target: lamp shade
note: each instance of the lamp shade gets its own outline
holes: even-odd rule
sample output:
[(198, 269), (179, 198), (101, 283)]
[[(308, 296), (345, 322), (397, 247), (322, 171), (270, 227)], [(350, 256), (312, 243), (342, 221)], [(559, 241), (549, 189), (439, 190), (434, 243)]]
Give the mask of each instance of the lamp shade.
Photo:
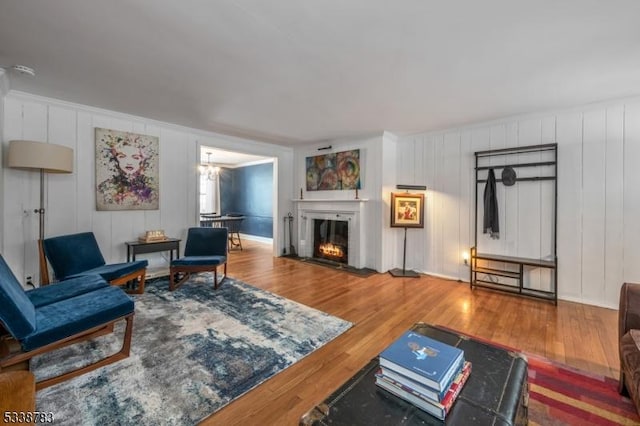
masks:
[(20, 169), (37, 169), (49, 173), (73, 173), (73, 149), (65, 146), (60, 145), (24, 140), (10, 140), (8, 155), (8, 167)]

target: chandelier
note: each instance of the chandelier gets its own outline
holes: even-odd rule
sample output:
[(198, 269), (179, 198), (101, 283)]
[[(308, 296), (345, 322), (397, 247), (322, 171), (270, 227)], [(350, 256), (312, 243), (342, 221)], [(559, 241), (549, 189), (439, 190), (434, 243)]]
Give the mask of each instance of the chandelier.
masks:
[(206, 176), (208, 180), (213, 180), (217, 179), (218, 173), (219, 175), (220, 168), (216, 166), (212, 163), (210, 159), (211, 154), (209, 151), (207, 154), (207, 163), (201, 163), (198, 168), (200, 175)]

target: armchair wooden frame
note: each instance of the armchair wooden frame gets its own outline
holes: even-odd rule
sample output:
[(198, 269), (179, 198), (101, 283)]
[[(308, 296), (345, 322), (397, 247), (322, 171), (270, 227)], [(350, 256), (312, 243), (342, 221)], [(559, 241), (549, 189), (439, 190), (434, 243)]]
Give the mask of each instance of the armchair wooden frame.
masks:
[(137, 279), (138, 281), (137, 289), (133, 290), (126, 289), (126, 292), (132, 294), (144, 294), (146, 271), (146, 267), (135, 271), (127, 275), (114, 279), (108, 282), (112, 285), (120, 286), (125, 285), (130, 282)]
[(126, 321), (122, 346), (119, 351), (107, 357), (87, 365), (47, 379), (42, 380), (36, 383), (36, 390), (40, 390), (96, 369), (127, 358), (130, 353), (134, 312), (100, 325), (83, 331), (71, 336), (27, 352), (21, 350), (19, 343), (9, 334), (3, 335), (0, 339), (0, 371), (25, 369), (25, 364), (28, 369), (28, 363), (33, 357), (74, 344), (114, 332), (115, 323), (122, 320)]
[[(191, 277), (191, 273), (206, 272), (211, 272), (212, 269), (212, 265), (179, 265), (170, 267), (170, 277), (169, 288), (171, 292), (178, 288)], [(218, 289), (219, 285), (227, 277), (227, 263), (225, 260), (224, 265), (224, 270), (222, 279), (218, 282), (217, 268), (219, 265), (213, 267), (214, 279), (214, 289)], [(181, 274), (182, 275), (178, 278), (177, 274)], [(177, 277), (179, 281), (175, 281)]]

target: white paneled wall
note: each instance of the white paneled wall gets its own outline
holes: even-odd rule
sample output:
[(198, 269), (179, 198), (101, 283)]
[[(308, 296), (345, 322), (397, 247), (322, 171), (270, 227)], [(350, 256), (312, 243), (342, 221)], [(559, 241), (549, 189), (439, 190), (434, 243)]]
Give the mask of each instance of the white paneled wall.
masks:
[[(402, 230), (388, 228), (388, 194), (396, 183), (427, 185), (424, 229), (408, 229), (407, 268), (467, 281), (470, 273), (462, 261), (462, 251), (468, 251), (474, 240), (474, 151), (558, 142), (558, 211), (557, 222), (558, 290), (559, 298), (617, 308), (619, 287), (625, 281), (640, 281), (640, 181), (640, 98), (551, 113), (507, 119), (450, 130), (402, 137), (395, 141), (393, 135), (335, 142), (335, 149), (362, 149), (364, 184), (360, 197), (367, 198), (371, 231), (367, 245), (372, 249), (366, 264), (381, 271), (402, 265)], [(187, 228), (196, 222), (196, 179), (197, 147), (201, 144), (252, 154), (275, 156), (278, 181), (275, 195), (279, 212), (293, 211), (291, 198), (299, 196), (299, 187), (304, 185), (304, 156), (317, 154), (315, 147), (293, 149), (184, 128), (170, 124), (11, 91), (4, 98), (0, 119), (4, 147), (13, 139), (30, 139), (66, 145), (75, 149), (75, 172), (70, 175), (47, 175), (47, 236), (92, 229), (108, 261), (125, 260), (124, 241), (136, 238), (140, 230), (162, 228), (169, 234), (184, 237)], [(94, 126), (160, 136), (160, 210), (153, 211), (99, 212), (95, 210)], [(512, 187), (498, 185), (501, 237), (497, 242), (479, 234), (479, 245), (485, 251), (531, 257), (548, 257), (553, 251), (552, 186), (541, 182), (531, 184), (519, 183)], [(26, 274), (37, 276), (37, 215), (32, 212), (38, 204), (39, 184), (38, 173), (2, 168), (2, 252), (21, 282)], [(539, 289), (548, 286), (549, 276), (545, 270), (529, 273), (526, 284)], [(543, 159), (545, 154), (520, 154), (506, 159), (515, 162)], [(305, 193), (305, 197), (331, 198), (348, 194)], [(275, 253), (281, 253), (283, 242), (276, 238)], [(518, 168), (519, 176), (536, 172)], [(491, 159), (497, 166), (504, 159)], [(484, 185), (477, 185), (481, 196)]]
[[(424, 230), (409, 230), (407, 267), (433, 274), (469, 281), (469, 270), (462, 262), (462, 253), (474, 244), (474, 151), (558, 142), (558, 209), (557, 226), (558, 298), (616, 308), (621, 284), (625, 281), (640, 281), (640, 173), (640, 98), (588, 106), (567, 111), (508, 119), (434, 133), (428, 133), (399, 138), (397, 155), (398, 182), (428, 185)], [(501, 239), (490, 240), (479, 231), (478, 244), (482, 251), (545, 259), (553, 253), (553, 183), (544, 182), (520, 182), (510, 188), (497, 184)], [(543, 152), (494, 158), (490, 164), (518, 163), (548, 159)], [(536, 288), (548, 288), (550, 277), (548, 270), (534, 270), (528, 274), (527, 285)], [(519, 176), (540, 173), (539, 169), (515, 169)], [(484, 184), (478, 184), (479, 206), (481, 209)]]
[[(362, 188), (359, 192), (359, 198), (368, 200), (364, 205), (363, 218), (367, 231), (364, 237), (365, 253), (365, 266), (383, 272), (393, 268), (396, 253), (391, 250), (389, 246), (395, 246), (395, 237), (394, 230), (389, 229), (389, 202), (391, 187), (395, 181), (395, 170), (396, 136), (387, 132), (378, 135), (369, 137), (325, 141), (321, 146), (303, 146), (295, 148), (295, 198), (299, 198), (302, 189), (304, 199), (321, 199), (325, 200), (340, 199), (350, 199), (355, 197), (355, 191), (351, 190), (337, 191), (306, 191), (306, 157), (321, 155), (331, 152), (337, 152), (355, 149), (360, 149), (361, 181)], [(327, 145), (332, 145), (331, 151), (319, 150), (318, 148)]]
[[(123, 114), (16, 92), (9, 92), (4, 99), (3, 123), (3, 147), (12, 139), (27, 139), (64, 145), (74, 148), (75, 161), (73, 174), (46, 174), (46, 235), (50, 236), (92, 230), (108, 263), (126, 260), (126, 248), (124, 242), (136, 239), (145, 229), (164, 229), (167, 235), (185, 239), (187, 228), (197, 223), (196, 189), (198, 144), (246, 153), (275, 157), (279, 183), (277, 205), (279, 210), (291, 210), (293, 149), (259, 142), (219, 135)], [(95, 207), (94, 127), (99, 127), (158, 136), (160, 141), (160, 210), (136, 211), (97, 211)], [(37, 259), (38, 217), (33, 211), (39, 204), (39, 176), (37, 172), (15, 170), (3, 167), (2, 253), (19, 280), (23, 283), (25, 275), (32, 275), (37, 283)], [(150, 263), (158, 265), (166, 264), (162, 254), (151, 255)], [(274, 235), (281, 235), (278, 229), (279, 221), (274, 221)], [(284, 244), (276, 238), (274, 246)]]
[[(623, 244), (622, 256), (623, 260), (623, 280), (640, 282), (640, 258), (638, 257), (640, 240), (640, 134), (640, 100), (639, 102), (625, 105), (622, 148), (623, 152), (623, 164), (613, 165), (623, 170), (622, 224)], [(611, 213), (616, 214), (615, 210), (619, 205), (611, 206)]]

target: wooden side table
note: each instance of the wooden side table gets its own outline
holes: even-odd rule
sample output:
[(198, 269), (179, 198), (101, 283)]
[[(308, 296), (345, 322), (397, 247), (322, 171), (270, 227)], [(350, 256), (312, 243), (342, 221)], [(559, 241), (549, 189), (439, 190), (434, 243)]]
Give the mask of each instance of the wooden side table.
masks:
[(169, 251), (170, 255), (170, 261), (172, 261), (174, 257), (174, 250), (176, 258), (179, 257), (179, 248), (181, 239), (168, 238), (164, 240), (151, 242), (137, 241), (130, 241), (125, 243), (127, 246), (127, 262), (134, 261), (136, 260), (136, 255), (164, 251)]
[(181, 239), (169, 238), (164, 240), (148, 242), (142, 241), (131, 241), (125, 242), (127, 249), (127, 260), (128, 262), (136, 260), (136, 255), (143, 254), (165, 251), (169, 251), (170, 263), (174, 258), (174, 251), (175, 253), (175, 258), (179, 258), (180, 248), (180, 243)]

